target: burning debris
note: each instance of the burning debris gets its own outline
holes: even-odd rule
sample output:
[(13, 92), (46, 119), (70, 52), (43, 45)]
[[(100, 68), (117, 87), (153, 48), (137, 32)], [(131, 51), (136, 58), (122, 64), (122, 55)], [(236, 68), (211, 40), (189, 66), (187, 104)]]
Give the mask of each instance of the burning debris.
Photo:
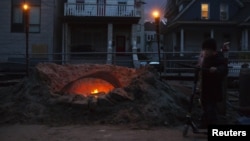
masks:
[(49, 63), (47, 64), (39, 64), (33, 72), (32, 76), (23, 80), (22, 82), (14, 86), (0, 89), (0, 103), (1, 123), (11, 123), (15, 122), (34, 123), (51, 123), (56, 124), (89, 123), (127, 124), (154, 125), (163, 125), (164, 123), (170, 125), (183, 124), (185, 117), (188, 100), (188, 96), (177, 91), (164, 81), (161, 81), (153, 68), (149, 67), (138, 69), (134, 69), (110, 65), (95, 65), (91, 64), (73, 65), (58, 65)]

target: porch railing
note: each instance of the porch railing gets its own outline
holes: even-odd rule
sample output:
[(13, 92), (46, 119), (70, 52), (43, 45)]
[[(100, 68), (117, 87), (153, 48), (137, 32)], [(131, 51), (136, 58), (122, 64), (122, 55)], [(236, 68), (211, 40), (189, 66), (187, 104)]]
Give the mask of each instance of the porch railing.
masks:
[(64, 6), (64, 16), (105, 16), (124, 17), (139, 17), (141, 16), (138, 8), (134, 5), (116, 4), (118, 5), (104, 4), (94, 4), (76, 3), (65, 3)]

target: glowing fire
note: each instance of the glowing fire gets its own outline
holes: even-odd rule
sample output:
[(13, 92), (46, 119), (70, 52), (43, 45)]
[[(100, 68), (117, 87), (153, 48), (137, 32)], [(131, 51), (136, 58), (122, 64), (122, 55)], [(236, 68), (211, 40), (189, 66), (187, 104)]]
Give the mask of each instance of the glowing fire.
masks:
[(95, 94), (99, 93), (98, 89), (93, 89), (95, 90), (91, 91), (91, 94)]
[(70, 93), (77, 94), (85, 95), (86, 96), (90, 95), (107, 94), (112, 90), (114, 89), (114, 86), (106, 81), (100, 79), (92, 78), (85, 78), (85, 79), (78, 81), (71, 86), (67, 91)]

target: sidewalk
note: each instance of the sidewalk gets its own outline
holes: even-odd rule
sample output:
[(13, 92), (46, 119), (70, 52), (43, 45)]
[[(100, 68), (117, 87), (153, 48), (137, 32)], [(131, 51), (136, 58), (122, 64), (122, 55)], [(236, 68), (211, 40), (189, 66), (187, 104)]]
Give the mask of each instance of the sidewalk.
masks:
[(191, 130), (190, 130), (186, 138), (182, 136), (182, 127), (171, 128), (163, 127), (157, 127), (146, 129), (134, 129), (130, 127), (125, 126), (121, 126), (95, 125), (91, 126), (81, 125), (74, 125), (55, 127), (51, 127), (43, 125), (8, 125), (4, 126), (0, 126), (0, 137), (1, 141), (61, 141), (168, 141), (207, 141), (207, 136), (205, 135), (193, 134)]

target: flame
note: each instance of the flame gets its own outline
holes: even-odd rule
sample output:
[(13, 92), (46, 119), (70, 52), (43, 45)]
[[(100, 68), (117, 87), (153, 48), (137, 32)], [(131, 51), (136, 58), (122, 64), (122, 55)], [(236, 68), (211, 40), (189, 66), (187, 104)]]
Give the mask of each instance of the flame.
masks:
[(93, 89), (95, 90), (91, 91), (91, 94), (95, 94), (99, 93), (98, 89)]
[(72, 85), (70, 87), (67, 91), (68, 93), (84, 95), (84, 96), (93, 95), (97, 95), (101, 93), (102, 94), (107, 94), (112, 90), (114, 89), (114, 86), (108, 82), (104, 80), (95, 78), (85, 78), (76, 82)]

